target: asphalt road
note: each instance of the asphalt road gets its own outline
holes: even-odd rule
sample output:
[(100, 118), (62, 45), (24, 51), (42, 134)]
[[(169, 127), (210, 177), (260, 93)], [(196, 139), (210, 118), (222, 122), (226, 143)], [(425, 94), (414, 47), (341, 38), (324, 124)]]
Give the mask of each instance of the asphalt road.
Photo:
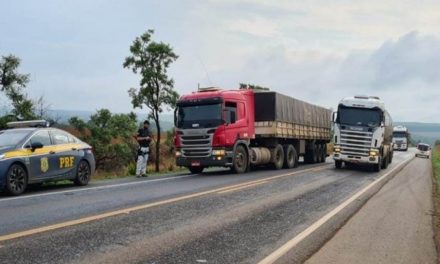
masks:
[(377, 194), (368, 201), (362, 209), (348, 221), (326, 245), (319, 250), (312, 258), (308, 260), (306, 264), (335, 263), (409, 263), (437, 263), (437, 254), (433, 237), (432, 218), (433, 205), (432, 200), (432, 168), (430, 160), (417, 158), (404, 170), (387, 183)]
[(0, 263), (213, 263), (256, 263), (265, 257), (358, 191), (414, 155), (410, 152), (400, 152), (395, 154), (394, 162), (389, 168), (379, 174), (364, 170), (343, 169), (335, 170), (329, 157), (327, 164), (305, 165), (297, 169), (276, 171), (268, 170), (255, 171), (242, 175), (236, 175), (223, 172), (214, 172), (201, 175), (187, 175), (158, 179), (139, 179), (120, 182), (105, 182), (82, 188), (43, 191), (16, 198), (0, 197)]

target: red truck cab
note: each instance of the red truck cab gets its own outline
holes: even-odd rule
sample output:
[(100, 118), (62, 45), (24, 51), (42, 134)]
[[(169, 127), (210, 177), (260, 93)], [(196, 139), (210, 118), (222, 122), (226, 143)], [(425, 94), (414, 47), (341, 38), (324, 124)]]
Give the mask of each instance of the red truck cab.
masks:
[(186, 167), (193, 173), (198, 173), (202, 172), (204, 168), (213, 166), (232, 167), (234, 162), (240, 162), (240, 156), (234, 150), (242, 143), (243, 147), (240, 148), (242, 155), (247, 155), (241, 161), (248, 162), (248, 154), (245, 146), (249, 145), (249, 141), (255, 137), (254, 114), (254, 92), (248, 89), (234, 90), (224, 90), (217, 88), (205, 88), (191, 94), (182, 96), (178, 101), (175, 115), (176, 137), (175, 135), (176, 157), (176, 165)]

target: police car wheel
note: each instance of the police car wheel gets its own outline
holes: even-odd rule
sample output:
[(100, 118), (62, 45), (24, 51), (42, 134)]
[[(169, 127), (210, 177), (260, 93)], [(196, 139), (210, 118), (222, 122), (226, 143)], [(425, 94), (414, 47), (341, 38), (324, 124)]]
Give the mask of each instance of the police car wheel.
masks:
[(13, 164), (9, 169), (7, 173), (6, 182), (6, 192), (10, 195), (14, 195), (14, 196), (22, 194), (25, 190), (27, 186), (27, 177), (28, 179), (27, 173), (24, 167), (18, 164)]
[(74, 181), (76, 185), (83, 186), (87, 185), (90, 180), (91, 176), (91, 171), (90, 166), (88, 162), (84, 160), (82, 160), (78, 165), (76, 178), (75, 179)]

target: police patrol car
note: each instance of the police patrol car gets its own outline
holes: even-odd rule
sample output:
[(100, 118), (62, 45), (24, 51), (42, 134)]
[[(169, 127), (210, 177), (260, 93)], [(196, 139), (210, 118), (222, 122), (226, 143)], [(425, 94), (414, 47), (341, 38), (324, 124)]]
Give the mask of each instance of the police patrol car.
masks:
[(82, 186), (87, 185), (95, 169), (95, 159), (92, 151), (92, 147), (67, 132), (57, 129), (48, 127), (48, 123), (43, 120), (37, 120), (35, 121), (11, 122), (7, 124), (9, 129), (0, 131), (0, 190), (4, 190), (11, 195), (19, 195), (24, 192), (28, 184), (40, 183), (48, 181), (65, 180), (72, 180), (78, 185)]

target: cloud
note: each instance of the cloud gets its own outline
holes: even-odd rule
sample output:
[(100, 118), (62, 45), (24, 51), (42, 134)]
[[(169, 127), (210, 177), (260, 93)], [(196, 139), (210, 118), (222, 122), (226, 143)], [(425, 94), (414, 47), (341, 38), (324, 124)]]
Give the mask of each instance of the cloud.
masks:
[(417, 32), (411, 32), (395, 40), (389, 40), (376, 49), (360, 51), (354, 51), (345, 56), (341, 56), (315, 51), (299, 52), (281, 45), (263, 48), (248, 57), (242, 69), (233, 72), (226, 69), (214, 73), (217, 79), (227, 80), (226, 87), (236, 86), (240, 82), (249, 82), (270, 87), (274, 90), (311, 102), (330, 107), (336, 108), (338, 101), (344, 97), (359, 94), (378, 95), (384, 100), (395, 120), (435, 122), (440, 122), (440, 105), (438, 101), (440, 82), (438, 71), (440, 67), (440, 38), (430, 35), (423, 35)]
[(260, 17), (254, 17), (251, 19), (243, 19), (241, 18), (226, 22), (226, 26), (230, 31), (235, 32), (245, 33), (253, 36), (262, 37), (273, 37), (280, 36), (280, 32), (277, 25), (273, 21)]

